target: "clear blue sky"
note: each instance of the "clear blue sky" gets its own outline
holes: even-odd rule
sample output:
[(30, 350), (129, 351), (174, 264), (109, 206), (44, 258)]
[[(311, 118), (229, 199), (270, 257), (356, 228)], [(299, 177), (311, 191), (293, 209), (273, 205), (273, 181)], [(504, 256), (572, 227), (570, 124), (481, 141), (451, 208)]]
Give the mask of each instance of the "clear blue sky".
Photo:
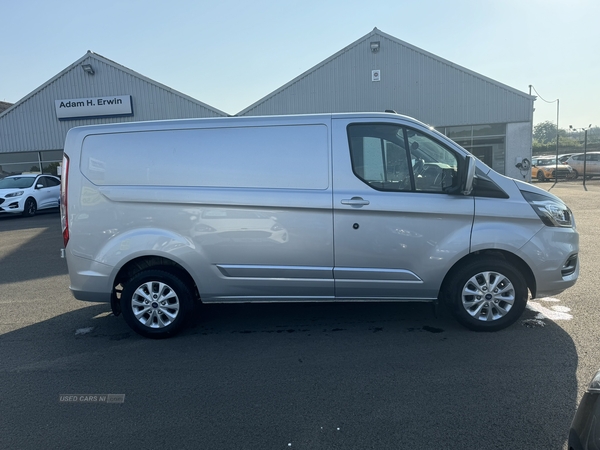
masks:
[[(4, 0), (0, 6), (3, 34), (0, 49), (0, 100), (16, 102), (84, 55), (90, 50), (170, 87), (230, 114), (238, 112), (376, 28), (399, 39), (524, 92), (528, 92), (531, 84), (545, 100), (560, 100), (559, 127), (600, 125), (600, 0), (380, 0), (363, 1), (319, 0), (215, 0), (207, 1), (105, 0), (94, 2), (78, 0), (26, 0), (14, 1)], [(534, 122), (556, 121), (556, 104), (536, 100)]]

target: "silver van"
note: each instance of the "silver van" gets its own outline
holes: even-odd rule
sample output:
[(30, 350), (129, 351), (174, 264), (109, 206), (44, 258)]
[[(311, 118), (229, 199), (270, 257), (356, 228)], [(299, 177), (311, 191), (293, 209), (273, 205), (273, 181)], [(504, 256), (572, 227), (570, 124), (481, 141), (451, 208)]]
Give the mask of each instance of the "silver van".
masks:
[(358, 301), (444, 302), (460, 323), (473, 330), (496, 331), (515, 323), (525, 308), (529, 292), (533, 298), (557, 294), (574, 284), (579, 274), (578, 237), (572, 212), (559, 198), (532, 185), (499, 175), (452, 141), (417, 120), (388, 112), (198, 119), (87, 126), (70, 129), (66, 139), (62, 169), (61, 218), (71, 291), (78, 300), (110, 302), (115, 315), (122, 313), (129, 326), (142, 335), (159, 339), (179, 332), (195, 303)]

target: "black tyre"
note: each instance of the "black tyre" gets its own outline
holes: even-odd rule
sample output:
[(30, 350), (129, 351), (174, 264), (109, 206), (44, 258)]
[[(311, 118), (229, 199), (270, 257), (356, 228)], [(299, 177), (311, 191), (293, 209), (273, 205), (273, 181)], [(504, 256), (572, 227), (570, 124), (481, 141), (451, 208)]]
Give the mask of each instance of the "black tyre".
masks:
[(503, 260), (485, 258), (470, 262), (453, 273), (446, 290), (446, 299), (456, 319), (464, 326), (475, 331), (498, 331), (511, 325), (519, 318), (525, 309), (528, 297), (527, 285), (523, 276), (514, 266)]
[(25, 217), (31, 217), (35, 215), (37, 211), (37, 204), (34, 198), (29, 198), (25, 201), (24, 208), (22, 215)]
[(157, 339), (171, 337), (181, 330), (192, 308), (194, 299), (191, 288), (179, 277), (173, 273), (160, 269), (147, 269), (139, 273), (124, 284), (120, 299), (122, 313), (128, 325), (139, 334), (145, 337)]
[(539, 170), (537, 174), (537, 178), (540, 182), (544, 182), (546, 179), (544, 175), (543, 171)]
[(573, 179), (577, 179), (579, 175), (577, 171), (578, 170), (573, 170)]

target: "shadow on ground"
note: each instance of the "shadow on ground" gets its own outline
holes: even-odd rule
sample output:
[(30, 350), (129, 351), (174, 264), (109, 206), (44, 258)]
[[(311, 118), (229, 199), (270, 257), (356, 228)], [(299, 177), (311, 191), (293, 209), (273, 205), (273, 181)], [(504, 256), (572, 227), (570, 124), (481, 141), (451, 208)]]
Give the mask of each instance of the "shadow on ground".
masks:
[[(56, 210), (49, 210), (38, 213), (35, 217), (26, 218), (7, 214), (0, 215), (0, 235), (10, 232), (19, 234), (20, 238), (18, 243), (1, 239), (0, 244), (0, 284), (26, 281), (59, 275), (67, 275), (67, 268), (65, 260), (61, 258), (60, 250), (64, 247), (60, 230), (60, 217)], [(49, 247), (53, 251), (46, 251)]]
[[(522, 321), (498, 333), (474, 333), (461, 328), (444, 311), (436, 318), (430, 305), (381, 303), (367, 304), (333, 304), (251, 305), (206, 305), (198, 309), (183, 332), (173, 339), (158, 341), (144, 339), (131, 332), (122, 318), (110, 315), (108, 305), (94, 305), (0, 336), (0, 352), (3, 356), (0, 383), (5, 387), (0, 404), (0, 448), (160, 448), (261, 449), (284, 448), (321, 449), (411, 449), (508, 448), (561, 449), (566, 438), (577, 396), (577, 355), (571, 337), (551, 321), (545, 327), (529, 328)], [(86, 401), (86, 394), (125, 394), (124, 403), (112, 404)], [(77, 401), (59, 402), (61, 394), (75, 394)], [(526, 310), (524, 321), (535, 314)]]

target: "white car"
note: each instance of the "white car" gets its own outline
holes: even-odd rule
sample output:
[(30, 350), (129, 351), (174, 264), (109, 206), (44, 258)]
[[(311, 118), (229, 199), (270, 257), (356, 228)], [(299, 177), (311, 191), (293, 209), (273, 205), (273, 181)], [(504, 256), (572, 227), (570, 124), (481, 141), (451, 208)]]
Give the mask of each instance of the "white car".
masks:
[(32, 216), (39, 210), (50, 208), (57, 208), (60, 204), (60, 179), (54, 176), (45, 174), (26, 174), (10, 176), (0, 180), (0, 213), (17, 213), (27, 217)]

